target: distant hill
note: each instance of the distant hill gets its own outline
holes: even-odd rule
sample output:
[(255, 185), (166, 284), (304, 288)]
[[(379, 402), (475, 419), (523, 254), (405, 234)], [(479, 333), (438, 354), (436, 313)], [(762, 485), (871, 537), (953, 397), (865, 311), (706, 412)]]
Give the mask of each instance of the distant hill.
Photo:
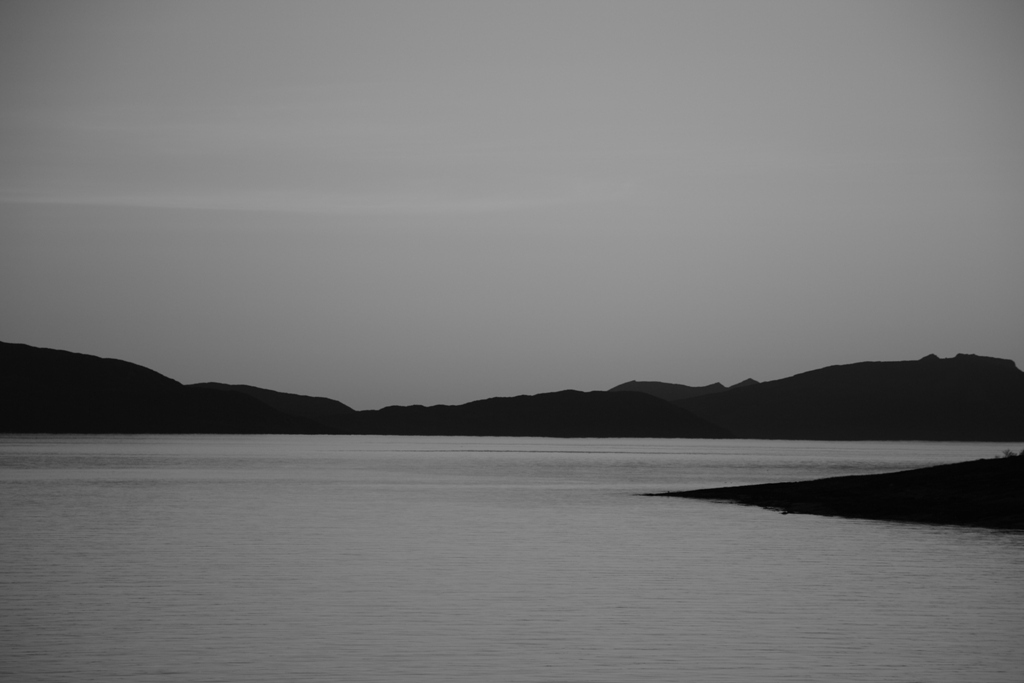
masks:
[(786, 378), (675, 401), (677, 405), (729, 430), (739, 438), (873, 440), (1015, 441), (1024, 439), (1024, 374), (1009, 360), (962, 354), (945, 360), (932, 355), (917, 361), (869, 362), (827, 367)]
[(759, 384), (756, 380), (748, 379), (735, 385), (727, 387), (719, 383), (696, 387), (680, 384), (651, 381), (631, 381), (615, 386), (608, 390), (612, 392), (631, 391), (645, 393), (667, 401), (674, 401), (703, 395), (723, 392), (738, 387)]
[(310, 421), (281, 413), (250, 396), (200, 387), (187, 387), (150, 369), (124, 361), (25, 345), (0, 342), (0, 432), (89, 433), (298, 433), (324, 430)]
[(667, 401), (671, 401), (725, 391), (726, 387), (719, 383), (696, 387), (680, 384), (652, 381), (630, 381), (611, 388), (609, 392), (641, 392)]
[(313, 397), (276, 391), (247, 385), (236, 385), (211, 382), (189, 385), (189, 386), (228, 392), (234, 392), (252, 397), (281, 413), (313, 421), (334, 431), (347, 429), (357, 411), (342, 403), (333, 399), (321, 397)]
[(492, 436), (707, 438), (728, 437), (728, 432), (666, 401), (638, 392), (583, 392), (569, 390), (530, 396), (491, 398), (456, 406), (394, 406), (358, 413), (356, 430), (360, 433), (395, 434)]

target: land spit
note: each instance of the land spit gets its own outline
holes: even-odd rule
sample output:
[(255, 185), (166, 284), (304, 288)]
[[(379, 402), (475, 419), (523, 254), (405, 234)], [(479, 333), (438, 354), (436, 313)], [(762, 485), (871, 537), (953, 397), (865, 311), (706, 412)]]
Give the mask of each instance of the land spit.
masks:
[(1018, 455), (935, 466), (886, 474), (842, 476), (809, 481), (765, 484), (646, 494), (641, 495), (717, 500), (764, 507), (782, 512), (935, 524), (950, 524), (1002, 529), (1024, 529), (1024, 452)]

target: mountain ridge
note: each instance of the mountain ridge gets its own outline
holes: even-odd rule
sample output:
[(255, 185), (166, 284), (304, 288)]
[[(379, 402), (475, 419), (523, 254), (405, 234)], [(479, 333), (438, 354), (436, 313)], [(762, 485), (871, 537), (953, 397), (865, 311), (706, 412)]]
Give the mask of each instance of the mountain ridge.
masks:
[[(334, 399), (298, 395), (250, 386), (211, 382), (185, 385), (137, 363), (0, 341), (0, 432), (103, 433), (262, 433), (679, 438), (765, 438), (769, 439), (1011, 441), (1024, 439), (1024, 375), (1011, 360), (964, 354), (946, 360), (930, 355), (916, 361), (876, 361), (830, 366), (767, 382), (747, 380), (731, 387), (716, 384), (699, 387), (653, 382), (628, 382), (607, 391), (564, 391), (530, 395), (486, 398), (458, 405), (393, 406), (359, 412)], [(668, 401), (651, 394), (650, 390), (690, 392), (687, 398)]]
[(711, 438), (731, 436), (728, 432), (670, 403), (639, 393), (582, 392), (570, 390), (545, 394), (490, 398), (455, 406), (392, 406), (375, 411), (356, 411), (333, 399), (303, 396), (249, 386), (212, 383), (184, 385), (153, 370), (130, 362), (0, 341), (0, 375), (6, 379), (0, 391), (0, 432), (81, 433), (237, 433), (394, 434), (504, 436)]
[(1024, 438), (1024, 375), (1011, 360), (962, 353), (944, 360), (932, 354), (916, 361), (871, 361), (826, 367), (725, 392), (678, 400), (673, 403), (732, 431), (738, 438), (856, 440), (1016, 441)]

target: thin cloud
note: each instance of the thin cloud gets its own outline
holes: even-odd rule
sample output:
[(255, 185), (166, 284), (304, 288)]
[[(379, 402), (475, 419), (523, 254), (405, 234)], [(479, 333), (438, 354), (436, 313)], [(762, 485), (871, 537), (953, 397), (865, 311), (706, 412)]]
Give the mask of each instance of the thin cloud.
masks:
[(117, 193), (42, 192), (34, 190), (0, 189), (0, 202), (11, 204), (70, 205), (271, 212), (322, 215), (407, 215), (426, 214), (435, 215), (510, 212), (549, 207), (578, 205), (622, 201), (631, 194), (631, 186), (625, 182), (620, 184), (575, 181), (545, 192), (514, 194), (388, 193), (354, 195), (281, 191), (277, 190), (233, 193)]

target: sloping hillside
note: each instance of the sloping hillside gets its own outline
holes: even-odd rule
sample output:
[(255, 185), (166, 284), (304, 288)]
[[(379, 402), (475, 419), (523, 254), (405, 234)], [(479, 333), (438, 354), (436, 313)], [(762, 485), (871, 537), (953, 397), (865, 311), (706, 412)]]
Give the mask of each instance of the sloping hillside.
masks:
[(343, 430), (348, 428), (356, 411), (344, 404), (334, 399), (301, 395), (277, 391), (246, 385), (207, 382), (188, 386), (243, 394), (256, 399), (279, 412), (312, 421), (332, 431)]
[(129, 362), (57, 350), (0, 342), (0, 369), (4, 381), (0, 393), (0, 432), (99, 433), (297, 433), (323, 430), (307, 420), (284, 414), (249, 396), (199, 387), (187, 387), (150, 369)]

